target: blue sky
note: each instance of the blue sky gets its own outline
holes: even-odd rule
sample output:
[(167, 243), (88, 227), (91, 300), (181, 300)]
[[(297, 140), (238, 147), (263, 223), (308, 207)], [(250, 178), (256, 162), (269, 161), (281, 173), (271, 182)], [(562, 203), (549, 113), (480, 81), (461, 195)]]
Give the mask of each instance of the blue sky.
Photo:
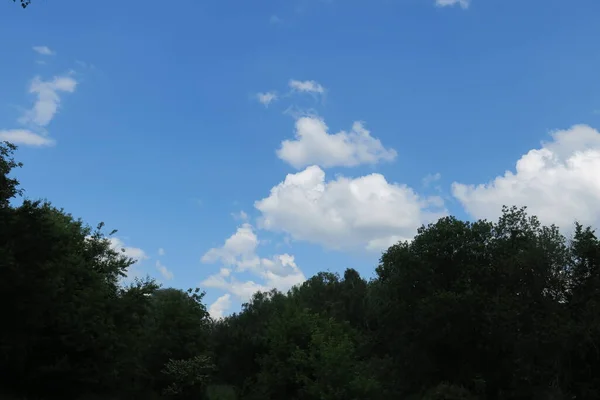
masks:
[(370, 278), (382, 250), (398, 239), (410, 239), (419, 225), (450, 213), (461, 218), (497, 218), (502, 204), (526, 205), (545, 222), (559, 224), (567, 233), (574, 218), (597, 227), (600, 223), (600, 97), (599, 2), (579, 0), (577, 6), (556, 0), (507, 1), (393, 0), (179, 1), (116, 1), (34, 0), (28, 10), (6, 0), (0, 6), (2, 68), (0, 78), (0, 138), (19, 143), (18, 157), (26, 165), (18, 174), (29, 198), (44, 197), (94, 226), (101, 221), (120, 230), (113, 242), (138, 259), (130, 277), (151, 274), (167, 286), (204, 288), (214, 316), (237, 310), (253, 290), (277, 287), (283, 290), (321, 270), (342, 271), (350, 266)]

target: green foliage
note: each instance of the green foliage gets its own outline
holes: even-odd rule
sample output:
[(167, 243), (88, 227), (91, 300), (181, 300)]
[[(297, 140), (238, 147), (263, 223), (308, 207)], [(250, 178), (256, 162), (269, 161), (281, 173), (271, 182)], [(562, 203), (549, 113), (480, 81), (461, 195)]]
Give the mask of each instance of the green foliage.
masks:
[(166, 364), (163, 372), (168, 378), (171, 383), (164, 389), (164, 394), (169, 397), (174, 397), (180, 399), (190, 399), (197, 398), (199, 393), (203, 393), (208, 382), (209, 382), (214, 366), (208, 356), (196, 356), (190, 359), (180, 360), (169, 360)]
[(13, 169), (21, 167), (21, 163), (16, 162), (12, 156), (17, 146), (7, 142), (0, 142), (0, 207), (7, 207), (11, 198), (22, 193), (18, 188), (19, 183), (16, 179), (9, 176)]
[(161, 288), (149, 277), (122, 286), (122, 278), (134, 261), (110, 246), (110, 233), (105, 235), (103, 224), (94, 229), (47, 202), (28, 200), (15, 204), (20, 191), (17, 180), (10, 175), (21, 165), (13, 160), (14, 145), (0, 144), (0, 301), (3, 305), (0, 335), (0, 391), (2, 398), (127, 399), (290, 400), (395, 400), (399, 399), (434, 400), (600, 399), (600, 241), (592, 229), (576, 224), (572, 238), (566, 239), (555, 226), (544, 226), (524, 209), (505, 207), (498, 221), (465, 222), (449, 216), (420, 229), (414, 240), (393, 245), (381, 257), (374, 279), (368, 282), (350, 268), (342, 275), (322, 271), (288, 292), (256, 293), (240, 312), (217, 321), (210, 318), (200, 289)]
[[(19, 0), (19, 2), (21, 6), (23, 9), (27, 8), (27, 6), (29, 6), (31, 2), (31, 0)], [(17, 0), (13, 0), (13, 2), (17, 3)]]
[(464, 387), (452, 385), (447, 383), (442, 383), (428, 390), (423, 397), (422, 400), (475, 400), (475, 397), (466, 389)]

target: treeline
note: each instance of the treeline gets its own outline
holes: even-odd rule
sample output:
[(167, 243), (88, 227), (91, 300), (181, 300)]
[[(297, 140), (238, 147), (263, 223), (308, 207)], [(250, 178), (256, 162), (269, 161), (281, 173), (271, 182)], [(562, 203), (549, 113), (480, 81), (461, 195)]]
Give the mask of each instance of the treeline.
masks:
[(124, 287), (118, 282), (133, 261), (112, 248), (102, 226), (94, 230), (46, 202), (27, 200), (16, 206), (19, 185), (10, 172), (21, 165), (13, 160), (14, 145), (0, 145), (0, 302), (1, 306), (0, 349), (0, 399), (98, 399), (335, 400), (600, 399), (600, 242), (591, 229), (575, 224), (573, 238), (566, 239), (555, 226), (543, 226), (523, 209), (505, 208), (498, 221), (464, 222), (450, 216), (421, 229), (412, 242), (395, 244), (384, 253), (370, 282), (350, 268), (341, 275), (321, 272), (288, 293), (258, 293), (238, 313), (218, 321), (210, 319), (200, 290), (162, 289), (149, 278)]

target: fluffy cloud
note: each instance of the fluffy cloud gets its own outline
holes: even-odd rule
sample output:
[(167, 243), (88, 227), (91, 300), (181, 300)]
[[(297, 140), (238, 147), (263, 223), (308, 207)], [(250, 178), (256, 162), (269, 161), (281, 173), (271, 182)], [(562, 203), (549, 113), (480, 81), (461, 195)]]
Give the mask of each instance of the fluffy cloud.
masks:
[(77, 83), (71, 76), (58, 76), (49, 81), (43, 81), (38, 77), (34, 78), (29, 88), (29, 92), (35, 94), (37, 98), (32, 109), (28, 110), (19, 121), (24, 124), (31, 124), (38, 127), (46, 127), (54, 117), (57, 112), (60, 105), (60, 98), (59, 93), (64, 92), (71, 93), (75, 90)]
[(406, 185), (388, 183), (382, 175), (376, 173), (356, 178), (347, 178), (339, 175), (335, 180), (326, 181), (324, 172), (319, 166), (311, 166), (300, 172), (287, 175), (284, 181), (272, 188), (268, 197), (255, 202), (255, 206), (262, 214), (259, 220), (260, 226), (268, 230), (288, 233), (295, 239), (317, 243), (329, 248), (338, 249), (352, 249), (358, 246), (371, 250), (381, 250), (398, 241), (412, 238), (421, 224), (431, 222), (446, 214), (442, 199), (437, 196), (422, 198)]
[(236, 233), (229, 237), (221, 247), (216, 248), (212, 248), (200, 258), (203, 263), (214, 263), (219, 262), (226, 266), (230, 266), (234, 265), (240, 268), (257, 265), (259, 261), (258, 257), (255, 252), (258, 245), (258, 239), (252, 227), (249, 223), (245, 223), (237, 229)]
[[(202, 263), (220, 263), (224, 265), (218, 274), (212, 275), (200, 283), (207, 288), (216, 288), (226, 291), (244, 302), (249, 300), (253, 294), (259, 291), (267, 291), (275, 288), (285, 292), (295, 285), (302, 283), (306, 278), (295, 262), (294, 256), (287, 254), (281, 254), (268, 258), (261, 258), (256, 253), (259, 241), (251, 225), (245, 222), (221, 247), (210, 249), (202, 258)], [(242, 272), (250, 272), (259, 282), (251, 280), (240, 281), (235, 275)], [(227, 267), (235, 267), (234, 271)]]
[(301, 81), (291, 79), (288, 84), (290, 88), (294, 91), (317, 94), (323, 94), (325, 91), (324, 87), (316, 81), (312, 80)]
[(164, 249), (165, 248), (159, 248), (158, 251), (158, 255), (160, 256), (164, 256), (166, 253)]
[(361, 122), (355, 122), (349, 132), (342, 131), (334, 134), (329, 134), (327, 126), (323, 120), (317, 117), (301, 117), (296, 122), (296, 140), (284, 140), (276, 153), (278, 157), (298, 169), (314, 164), (318, 164), (324, 168), (338, 166), (352, 167), (362, 164), (374, 164), (380, 161), (392, 161), (397, 155), (396, 150), (384, 148), (379, 139), (373, 138)]
[(55, 55), (55, 52), (50, 49), (49, 47), (45, 46), (34, 46), (32, 49), (36, 52), (41, 55), (45, 55), (47, 56), (51, 55)]
[(0, 141), (8, 141), (14, 144), (19, 145), (24, 145), (36, 147), (40, 147), (51, 146), (55, 144), (54, 140), (43, 135), (38, 134), (26, 129), (12, 129), (10, 130), (0, 130)]
[(457, 5), (464, 9), (468, 8), (470, 4), (470, 0), (436, 0), (436, 5), (440, 7), (455, 6)]
[(140, 248), (133, 247), (127, 246), (124, 243), (120, 238), (116, 237), (111, 237), (109, 238), (111, 249), (121, 252), (126, 256), (133, 259), (134, 261), (139, 262), (149, 258), (145, 252), (145, 251)]
[(266, 92), (262, 93), (257, 93), (256, 97), (259, 102), (267, 107), (272, 102), (277, 100), (278, 98), (277, 94), (274, 92)]
[(209, 306), (209, 312), (212, 318), (216, 319), (223, 318), (224, 314), (231, 306), (231, 294), (225, 294), (217, 299), (214, 303)]
[(155, 266), (156, 264), (156, 269), (160, 272), (161, 276), (166, 280), (172, 280), (174, 276), (173, 272), (171, 271), (164, 265), (158, 260), (157, 260)]
[(522, 156), (516, 163), (515, 172), (509, 171), (485, 184), (469, 185), (455, 182), (452, 186), (453, 195), (461, 202), (467, 212), (476, 218), (496, 219), (500, 215), (502, 205), (528, 206), (528, 210), (539, 217), (543, 223), (554, 223), (566, 230), (571, 230), (574, 218), (585, 224), (600, 226), (600, 132), (586, 125), (576, 125), (567, 130), (552, 132), (552, 141), (542, 144), (540, 148), (531, 150)]
[[(43, 81), (38, 77), (34, 78), (28, 92), (36, 94), (36, 100), (32, 108), (26, 111), (18, 122), (27, 126), (27, 129), (0, 129), (0, 140), (4, 141), (8, 141), (18, 145), (25, 145), (35, 147), (45, 147), (54, 145), (55, 141), (49, 137), (45, 128), (51, 121), (59, 109), (60, 103), (59, 92), (73, 92), (76, 87), (77, 83), (71, 76), (58, 76), (49, 81)], [(51, 50), (47, 48), (39, 47), (41, 54)]]

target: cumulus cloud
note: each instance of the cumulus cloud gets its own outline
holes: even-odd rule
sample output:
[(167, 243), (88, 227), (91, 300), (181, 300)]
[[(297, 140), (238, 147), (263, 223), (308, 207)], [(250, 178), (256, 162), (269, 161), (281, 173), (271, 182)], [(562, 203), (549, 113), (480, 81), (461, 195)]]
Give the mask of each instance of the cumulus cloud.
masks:
[(54, 140), (44, 135), (41, 135), (26, 129), (12, 129), (8, 130), (0, 130), (0, 141), (7, 141), (17, 145), (25, 145), (35, 147), (44, 147), (51, 146), (55, 144)]
[(339, 166), (350, 167), (365, 164), (374, 164), (381, 161), (391, 161), (398, 155), (394, 149), (386, 149), (378, 139), (374, 138), (361, 122), (355, 122), (349, 132), (343, 131), (333, 134), (328, 134), (328, 128), (323, 119), (316, 117), (302, 117), (296, 120), (295, 140), (284, 140), (276, 153), (278, 157), (298, 169), (314, 164), (325, 168)]
[(288, 84), (290, 88), (294, 91), (308, 93), (319, 94), (323, 94), (325, 91), (324, 87), (316, 81), (312, 80), (301, 81), (292, 79)]
[(164, 249), (165, 248), (159, 248), (158, 251), (158, 255), (160, 256), (164, 256), (166, 253)]
[(456, 182), (452, 184), (453, 195), (460, 201), (468, 213), (477, 218), (495, 219), (500, 215), (502, 205), (527, 206), (530, 213), (537, 215), (543, 223), (554, 223), (566, 230), (571, 230), (574, 218), (586, 225), (600, 226), (600, 133), (588, 125), (575, 125), (569, 129), (552, 132), (552, 141), (541, 144), (540, 148), (531, 150), (525, 154), (516, 162), (515, 171), (508, 171), (485, 184), (469, 185)]
[(436, 0), (436, 5), (440, 7), (456, 6), (460, 6), (461, 8), (466, 9), (468, 8), (470, 4), (470, 0)]
[[(19, 118), (18, 122), (26, 126), (26, 128), (16, 129), (0, 129), (0, 140), (4, 141), (8, 141), (18, 145), (23, 145), (35, 147), (46, 147), (54, 145), (55, 141), (49, 137), (45, 128), (51, 121), (59, 109), (60, 103), (59, 92), (74, 92), (77, 83), (71, 76), (58, 76), (49, 81), (43, 81), (38, 77), (34, 78), (29, 87), (29, 92), (36, 94), (36, 100), (32, 108), (28, 110)], [(42, 52), (51, 50), (45, 48)]]
[[(281, 254), (275, 255), (270, 258), (260, 258), (255, 251), (260, 243), (251, 224), (245, 223), (237, 229), (235, 233), (226, 240), (222, 247), (210, 249), (202, 258), (202, 263), (220, 263), (225, 266), (218, 273), (210, 276), (201, 282), (204, 287), (215, 288), (226, 291), (242, 301), (248, 301), (256, 291), (268, 291), (274, 288), (285, 292), (295, 285), (302, 283), (306, 278), (295, 262), (294, 256), (287, 254)], [(248, 272), (255, 277), (258, 282), (254, 280), (239, 280), (236, 275), (243, 272)]]
[(47, 55), (45, 56), (55, 55), (55, 52), (50, 49), (49, 47), (45, 46), (34, 46), (33, 49), (36, 52), (41, 55)]
[(38, 77), (34, 78), (29, 88), (29, 92), (36, 95), (37, 98), (32, 109), (28, 110), (19, 121), (24, 124), (31, 124), (38, 127), (44, 127), (48, 125), (58, 111), (61, 99), (58, 93), (63, 92), (71, 93), (74, 92), (78, 82), (70, 76), (58, 76), (48, 81), (43, 81)]
[(116, 237), (110, 237), (109, 239), (110, 245), (112, 249), (123, 253), (126, 256), (133, 259), (134, 261), (139, 262), (149, 258), (145, 252), (145, 251), (140, 248), (135, 247), (127, 246), (125, 244), (120, 238)]
[(172, 280), (174, 276), (173, 272), (170, 270), (158, 260), (157, 260), (155, 266), (156, 264), (156, 269), (160, 272), (161, 276), (166, 280)]
[(233, 235), (229, 237), (221, 247), (212, 248), (202, 256), (201, 261), (204, 263), (214, 263), (219, 262), (226, 266), (230, 266), (234, 265), (240, 268), (245, 268), (245, 266), (251, 266), (255, 265), (259, 262), (258, 257), (255, 252), (258, 245), (258, 239), (252, 227), (249, 223), (243, 223)]
[(228, 311), (231, 306), (231, 295), (228, 293), (218, 298), (215, 302), (210, 305), (209, 309), (209, 313), (213, 319), (218, 319), (223, 318), (225, 312)]
[(265, 92), (263, 93), (257, 93), (256, 97), (259, 102), (267, 107), (269, 106), (269, 104), (278, 99), (276, 92)]
[(320, 244), (328, 248), (339, 249), (353, 249), (358, 246), (371, 250), (381, 250), (398, 241), (411, 239), (422, 224), (432, 222), (446, 214), (442, 199), (436, 196), (422, 198), (406, 185), (388, 183), (383, 175), (376, 173), (356, 178), (338, 176), (335, 180), (325, 181), (325, 172), (319, 166), (311, 166), (300, 172), (287, 175), (284, 181), (272, 188), (269, 196), (255, 203), (255, 208), (261, 212), (259, 220), (260, 227), (272, 231), (288, 233), (292, 238)]

